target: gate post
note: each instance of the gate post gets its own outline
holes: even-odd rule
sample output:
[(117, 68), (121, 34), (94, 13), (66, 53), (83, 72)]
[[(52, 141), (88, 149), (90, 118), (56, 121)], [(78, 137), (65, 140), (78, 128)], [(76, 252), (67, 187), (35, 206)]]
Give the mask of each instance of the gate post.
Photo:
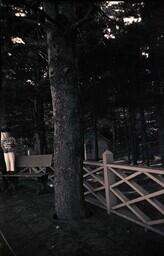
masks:
[(107, 164), (113, 163), (113, 153), (110, 151), (106, 150), (103, 154), (103, 158), (104, 172), (104, 177), (105, 193), (106, 201), (107, 213), (110, 214), (112, 206), (116, 203), (116, 198), (110, 190), (110, 185), (114, 183), (115, 181), (115, 176), (112, 171), (111, 171), (107, 168)]

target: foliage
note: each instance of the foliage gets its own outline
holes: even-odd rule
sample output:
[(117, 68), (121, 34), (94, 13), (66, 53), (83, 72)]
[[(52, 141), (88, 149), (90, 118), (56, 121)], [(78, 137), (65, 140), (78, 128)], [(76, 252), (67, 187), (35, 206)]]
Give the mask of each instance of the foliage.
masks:
[[(163, 61), (163, 12), (164, 8), (162, 3), (159, 4), (152, 1), (132, 3), (121, 1), (113, 3), (109, 1), (98, 2), (78, 3), (77, 8), (78, 16), (81, 20), (76, 20), (74, 28), (77, 34), (77, 42), (79, 61), (78, 65), (79, 69), (79, 82), (84, 124), (84, 131), (94, 127), (95, 117), (97, 121), (97, 129), (104, 133), (114, 142), (113, 129), (115, 129), (117, 150), (121, 152), (126, 143), (126, 151), (128, 151), (128, 142), (132, 146), (129, 138), (131, 137), (130, 113), (130, 109), (133, 108), (135, 113), (134, 122), (138, 128), (136, 135), (141, 142), (143, 137), (141, 125), (140, 112), (143, 111), (145, 116), (147, 144), (158, 139), (158, 129), (157, 114), (159, 106), (162, 104), (164, 88)], [(41, 1), (11, 1), (1, 1), (2, 18), (1, 23), (4, 27), (1, 36), (2, 45), (5, 45), (2, 52), (3, 76), (3, 85), (5, 89), (6, 114), (9, 124), (18, 131), (18, 136), (26, 136), (30, 138), (38, 127), (34, 120), (36, 116), (34, 105), (41, 97), (44, 107), (44, 113), (46, 132), (46, 136), (52, 133), (52, 125), (53, 121), (50, 94), (50, 89), (48, 77), (47, 56), (45, 32), (50, 24), (54, 26), (57, 21), (52, 21), (43, 10)], [(23, 43), (13, 43), (13, 39), (17, 37), (21, 38)], [(47, 138), (48, 144), (52, 142), (52, 135)], [(152, 118), (153, 120), (151, 127), (149, 123)], [(46, 19), (51, 22), (47, 23)]]

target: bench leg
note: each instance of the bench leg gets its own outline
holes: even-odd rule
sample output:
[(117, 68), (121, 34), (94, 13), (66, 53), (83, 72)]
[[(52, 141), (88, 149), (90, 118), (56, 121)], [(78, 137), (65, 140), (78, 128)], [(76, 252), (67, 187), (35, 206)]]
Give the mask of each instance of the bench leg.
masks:
[(17, 177), (12, 176), (15, 174), (15, 170), (14, 172), (9, 172), (10, 177), (9, 178), (10, 182), (11, 181), (13, 191), (14, 190), (18, 190), (18, 177)]
[(42, 176), (38, 178), (38, 179), (40, 183), (40, 188), (38, 194), (42, 194), (46, 192), (47, 192), (47, 186), (48, 178), (48, 174), (46, 174)]
[(3, 190), (7, 190), (9, 186), (8, 179), (8, 178), (3, 176), (2, 180), (3, 178)]

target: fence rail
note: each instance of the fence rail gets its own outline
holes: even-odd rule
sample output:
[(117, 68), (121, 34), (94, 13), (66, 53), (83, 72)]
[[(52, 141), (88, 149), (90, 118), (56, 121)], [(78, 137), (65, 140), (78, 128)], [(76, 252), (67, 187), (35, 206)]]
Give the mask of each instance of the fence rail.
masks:
[(111, 152), (107, 151), (103, 154), (103, 163), (84, 161), (84, 181), (85, 193), (84, 191), (85, 200), (102, 208), (106, 209), (108, 214), (114, 213), (115, 214), (142, 226), (147, 229), (149, 229), (159, 234), (164, 235), (164, 170), (160, 169), (145, 167), (136, 167), (128, 165), (117, 164), (113, 163), (113, 156)]

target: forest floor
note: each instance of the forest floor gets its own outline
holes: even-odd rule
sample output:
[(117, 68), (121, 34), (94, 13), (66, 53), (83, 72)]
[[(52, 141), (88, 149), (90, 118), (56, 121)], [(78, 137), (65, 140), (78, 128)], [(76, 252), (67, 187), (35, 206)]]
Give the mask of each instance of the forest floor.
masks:
[[(0, 191), (0, 230), (17, 256), (26, 256), (30, 255), (49, 256), (53, 255), (58, 256), (91, 256), (143, 256), (147, 255), (152, 256), (159, 256), (163, 255), (162, 251), (164, 251), (164, 237), (149, 231), (145, 232), (144, 229), (132, 223), (114, 215), (107, 215), (105, 211), (92, 205), (86, 205), (92, 214), (88, 218), (78, 221), (62, 222), (53, 218), (54, 212), (54, 196), (53, 189), (44, 194), (39, 195), (37, 192), (38, 190), (38, 185), (37, 181), (25, 180), (27, 181), (21, 181), (21, 186), (20, 190), (13, 194)], [(4, 243), (0, 236), (0, 256), (9, 256), (13, 255), (5, 249)]]

